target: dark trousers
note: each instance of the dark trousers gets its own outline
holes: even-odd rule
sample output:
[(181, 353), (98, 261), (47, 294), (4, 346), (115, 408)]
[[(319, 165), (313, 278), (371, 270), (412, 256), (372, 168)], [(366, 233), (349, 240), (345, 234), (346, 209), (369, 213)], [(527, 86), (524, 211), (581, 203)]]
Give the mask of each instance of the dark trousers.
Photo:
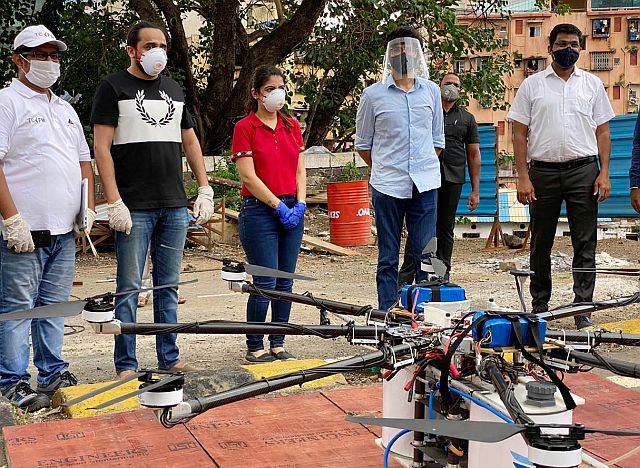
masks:
[[(437, 257), (444, 262), (447, 268), (446, 278), (448, 279), (451, 263), (454, 241), (454, 231), (457, 207), (460, 199), (463, 184), (454, 183), (450, 183), (443, 180), (441, 186), (438, 190), (437, 220), (436, 225), (436, 235), (438, 242)], [(415, 269), (411, 252), (411, 238), (407, 237), (402, 265), (399, 272), (399, 286), (413, 283)]]
[[(420, 193), (414, 184), (412, 198), (408, 199), (397, 198), (381, 193), (372, 187), (372, 198), (376, 216), (376, 225), (378, 233), (378, 263), (376, 277), (379, 309), (387, 310), (397, 302), (398, 266), (402, 227), (406, 219), (408, 232), (415, 242), (412, 251), (415, 266), (420, 266), (422, 258), (422, 251), (428, 242), (435, 234), (437, 206), (437, 190), (431, 190)], [(415, 274), (417, 280), (426, 280), (426, 273), (418, 269)]]
[[(573, 268), (595, 268), (595, 256), (597, 237), (597, 220), (598, 210), (597, 197), (593, 193), (594, 183), (599, 171), (596, 161), (580, 167), (568, 169), (556, 169), (533, 167), (529, 168), (529, 176), (535, 191), (536, 200), (530, 205), (531, 223), (531, 240), (530, 265), (535, 274), (531, 280), (530, 291), (532, 298), (533, 311), (547, 310), (552, 291), (551, 268), (550, 258), (562, 202), (565, 201), (573, 249)], [(595, 285), (595, 273), (573, 273), (574, 285), (574, 302), (591, 302)]]

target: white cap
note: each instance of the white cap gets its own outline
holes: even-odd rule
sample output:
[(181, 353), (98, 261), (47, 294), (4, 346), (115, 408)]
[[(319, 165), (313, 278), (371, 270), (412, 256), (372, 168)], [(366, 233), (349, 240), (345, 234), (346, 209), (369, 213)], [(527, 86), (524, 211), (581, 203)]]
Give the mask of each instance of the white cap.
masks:
[(23, 46), (29, 48), (34, 48), (46, 44), (56, 45), (59, 51), (63, 51), (67, 50), (67, 45), (63, 42), (56, 39), (52, 32), (43, 25), (36, 25), (34, 26), (29, 26), (25, 28), (15, 37), (13, 45), (13, 51)]

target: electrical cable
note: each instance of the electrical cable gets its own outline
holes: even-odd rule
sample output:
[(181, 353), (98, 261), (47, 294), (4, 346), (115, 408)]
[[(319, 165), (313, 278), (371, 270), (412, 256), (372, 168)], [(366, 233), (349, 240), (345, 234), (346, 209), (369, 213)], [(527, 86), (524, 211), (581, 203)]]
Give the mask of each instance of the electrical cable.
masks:
[[(472, 396), (457, 389), (453, 387), (449, 387), (449, 391), (469, 400), (481, 407), (487, 410), (504, 421), (510, 424), (513, 424), (513, 420), (512, 420), (498, 411), (481, 401)], [(436, 388), (440, 388), (440, 383), (436, 381)]]
[(391, 449), (393, 445), (398, 439), (406, 434), (411, 432), (410, 430), (404, 429), (399, 432), (390, 440), (385, 449), (384, 456), (384, 462), (383, 464), (384, 468), (389, 468), (389, 462), (388, 462)]
[(84, 332), (86, 328), (84, 326), (80, 325), (69, 325), (65, 324), (63, 328), (68, 328), (72, 330), (64, 333), (64, 336), (70, 336), (78, 334)]

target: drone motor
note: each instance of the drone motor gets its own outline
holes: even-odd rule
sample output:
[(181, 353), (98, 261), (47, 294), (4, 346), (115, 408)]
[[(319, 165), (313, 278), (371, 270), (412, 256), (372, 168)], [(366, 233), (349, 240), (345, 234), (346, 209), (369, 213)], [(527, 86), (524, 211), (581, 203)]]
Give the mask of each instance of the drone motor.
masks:
[(231, 264), (225, 264), (221, 270), (221, 276), (223, 280), (230, 282), (242, 282), (246, 280), (246, 272), (242, 264), (233, 265)]
[[(169, 381), (165, 384), (161, 385), (143, 393), (138, 396), (139, 402), (142, 406), (153, 408), (165, 408), (177, 406), (183, 401), (184, 374), (178, 374), (181, 378)], [(140, 378), (143, 382), (140, 387), (140, 390), (160, 382), (162, 380), (152, 376), (152, 373)]]
[(87, 302), (82, 311), (82, 318), (88, 322), (93, 323), (105, 323), (113, 321), (114, 317), (114, 305), (111, 303), (110, 298), (106, 298), (99, 302), (92, 300)]

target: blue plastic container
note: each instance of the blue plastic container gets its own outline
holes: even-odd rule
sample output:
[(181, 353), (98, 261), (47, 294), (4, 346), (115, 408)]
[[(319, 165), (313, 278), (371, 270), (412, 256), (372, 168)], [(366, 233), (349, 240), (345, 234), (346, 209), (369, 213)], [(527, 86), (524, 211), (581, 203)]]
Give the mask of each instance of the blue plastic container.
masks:
[[(494, 348), (501, 347), (516, 347), (516, 338), (513, 329), (512, 322), (505, 318), (499, 317), (494, 317), (486, 320), (482, 325), (482, 335), (478, 336), (477, 326), (472, 329), (474, 342), (488, 336), (490, 331), (491, 337), (490, 341), (483, 343), (482, 347)], [(532, 338), (530, 332), (530, 322), (524, 318), (520, 317), (519, 320), (521, 327), (523, 340), (526, 346), (536, 346)], [(539, 328), (541, 341), (545, 341), (547, 321), (539, 319)], [(478, 311), (473, 316), (473, 322), (487, 313), (483, 311)]]

